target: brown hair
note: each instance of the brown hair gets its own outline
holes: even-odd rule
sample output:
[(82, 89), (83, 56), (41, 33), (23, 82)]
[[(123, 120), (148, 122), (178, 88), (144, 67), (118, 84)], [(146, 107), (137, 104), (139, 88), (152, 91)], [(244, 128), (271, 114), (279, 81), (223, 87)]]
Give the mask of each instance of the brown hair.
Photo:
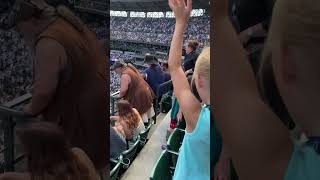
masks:
[(126, 100), (120, 100), (117, 104), (119, 116), (120, 118), (120, 123), (124, 128), (124, 132), (127, 139), (131, 139), (133, 134), (132, 133), (134, 129), (138, 127), (140, 119), (139, 118), (135, 111), (133, 109), (132, 105)]
[(195, 40), (190, 40), (189, 42), (188, 40), (188, 45), (193, 51), (197, 50), (198, 46), (199, 46), (199, 42)]
[(128, 62), (127, 67), (131, 69), (136, 73), (139, 74), (141, 73), (137, 70), (139, 69), (137, 69), (130, 63), (129, 64)]
[(25, 150), (28, 162), (28, 169), (32, 180), (44, 180), (50, 177), (53, 179), (65, 180), (72, 179), (76, 180), (80, 180), (85, 177), (80, 173), (88, 174), (88, 170), (85, 165), (79, 163), (75, 155), (71, 152), (71, 148), (70, 144), (66, 140), (64, 134), (57, 126), (51, 123), (47, 122), (33, 122), (35, 123), (30, 123), (21, 127), (17, 128), (17, 134), (23, 145)]

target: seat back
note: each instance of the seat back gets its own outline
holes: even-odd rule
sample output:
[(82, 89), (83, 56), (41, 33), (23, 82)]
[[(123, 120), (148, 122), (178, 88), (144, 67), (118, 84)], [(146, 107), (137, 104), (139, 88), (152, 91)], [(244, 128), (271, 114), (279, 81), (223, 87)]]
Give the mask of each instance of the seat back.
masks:
[(115, 180), (119, 177), (118, 176), (120, 169), (122, 161), (122, 157), (121, 154), (118, 160), (119, 161), (112, 159), (110, 159), (110, 180)]
[(176, 128), (172, 133), (169, 138), (167, 142), (167, 146), (168, 150), (174, 151), (175, 152), (179, 152), (179, 150), (180, 148), (184, 137), (185, 131), (178, 128)]
[(148, 135), (153, 124), (151, 124), (153, 123), (149, 124), (146, 128), (144, 132), (140, 133), (140, 140), (142, 144), (140, 145), (144, 145), (146, 142), (148, 138)]
[(183, 116), (182, 120), (178, 121), (177, 126), (177, 128), (181, 129), (185, 129), (186, 127), (186, 122)]
[(151, 174), (150, 179), (151, 180), (171, 180), (173, 175), (172, 170), (170, 167), (170, 155), (168, 151), (164, 150), (157, 161), (155, 166)]
[(124, 160), (128, 161), (129, 159), (129, 164), (133, 161), (137, 154), (137, 149), (139, 145), (140, 141), (140, 136), (138, 136), (138, 139), (137, 137), (136, 141), (133, 146), (132, 146), (127, 150), (123, 152), (122, 151), (123, 160)]

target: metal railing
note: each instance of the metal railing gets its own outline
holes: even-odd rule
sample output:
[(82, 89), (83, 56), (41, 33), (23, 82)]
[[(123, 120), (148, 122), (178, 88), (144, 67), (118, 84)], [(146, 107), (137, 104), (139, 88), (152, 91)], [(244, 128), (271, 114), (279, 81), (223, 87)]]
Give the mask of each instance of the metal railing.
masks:
[(83, 1), (76, 0), (78, 1), (74, 1), (74, 7), (79, 10), (82, 11), (97, 14), (102, 15), (106, 17), (109, 15), (109, 11), (107, 11), (109, 7), (109, 5), (108, 3), (104, 3), (99, 1)]
[(29, 116), (23, 112), (19, 110), (13, 109), (27, 102), (32, 98), (31, 94), (26, 94), (13, 100), (0, 106), (0, 120), (2, 121), (3, 125), (2, 129), (0, 129), (4, 136), (4, 148), (0, 149), (0, 153), (3, 153), (4, 156), (3, 163), (0, 163), (0, 172), (2, 171), (6, 172), (15, 170), (15, 165), (19, 162), (24, 158), (24, 154), (17, 156), (16, 157), (15, 136), (15, 128), (17, 124), (21, 123), (25, 123), (33, 121), (35, 119)]
[(112, 115), (112, 116), (116, 114), (117, 112), (116, 108), (115, 110), (115, 105), (118, 100), (120, 100), (119, 96), (120, 92), (121, 91), (118, 91), (110, 95), (111, 104), (111, 108), (110, 115)]

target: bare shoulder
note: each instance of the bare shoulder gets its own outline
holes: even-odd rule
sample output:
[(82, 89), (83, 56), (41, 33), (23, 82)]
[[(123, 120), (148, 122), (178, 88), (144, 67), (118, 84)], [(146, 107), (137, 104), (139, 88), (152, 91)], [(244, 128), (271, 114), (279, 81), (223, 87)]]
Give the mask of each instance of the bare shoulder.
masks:
[(57, 41), (51, 38), (41, 38), (37, 43), (36, 48), (37, 52), (39, 49), (39, 52), (44, 51), (48, 51), (54, 53), (58, 53), (56, 52), (62, 53), (64, 52), (64, 48), (63, 45), (62, 45)]
[(123, 79), (127, 79), (127, 80), (132, 78), (130, 77), (131, 76), (125, 73), (121, 75), (122, 80)]

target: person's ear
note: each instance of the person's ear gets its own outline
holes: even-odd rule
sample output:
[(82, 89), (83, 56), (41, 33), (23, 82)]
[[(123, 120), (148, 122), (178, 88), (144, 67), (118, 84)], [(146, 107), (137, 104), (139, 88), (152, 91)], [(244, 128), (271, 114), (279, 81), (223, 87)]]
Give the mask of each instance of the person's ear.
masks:
[(291, 83), (295, 81), (296, 79), (296, 65), (294, 60), (292, 56), (292, 54), (287, 46), (283, 46), (282, 48), (281, 57), (280, 62), (281, 60), (281, 74), (284, 82), (287, 83)]

